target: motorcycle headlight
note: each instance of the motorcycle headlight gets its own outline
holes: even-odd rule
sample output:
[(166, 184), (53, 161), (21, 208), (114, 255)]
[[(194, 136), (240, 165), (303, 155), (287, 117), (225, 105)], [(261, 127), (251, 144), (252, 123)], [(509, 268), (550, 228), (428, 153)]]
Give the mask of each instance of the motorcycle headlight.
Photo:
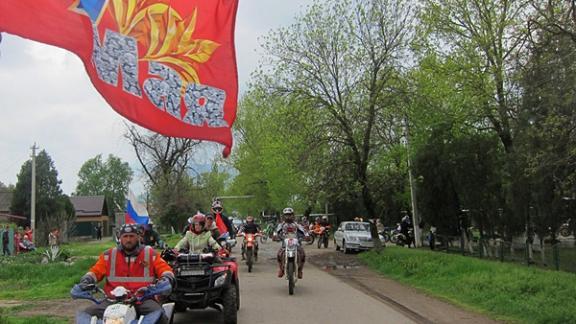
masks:
[(225, 273), (220, 276), (214, 281), (214, 287), (219, 287), (225, 284), (227, 276), (227, 273)]

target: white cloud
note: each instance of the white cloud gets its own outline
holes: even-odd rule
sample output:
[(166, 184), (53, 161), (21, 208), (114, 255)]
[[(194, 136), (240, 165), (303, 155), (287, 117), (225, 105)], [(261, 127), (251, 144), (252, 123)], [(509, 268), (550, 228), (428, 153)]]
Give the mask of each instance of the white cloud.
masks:
[[(41, 149), (45, 149), (52, 158), (63, 182), (62, 187), (65, 193), (70, 194), (75, 188), (79, 169), (85, 161), (99, 154), (114, 154), (126, 161), (136, 170), (139, 166), (129, 144), (123, 139), (124, 122), (129, 122), (112, 110), (91, 84), (81, 62), (75, 55), (58, 48), (3, 34), (3, 40), (0, 44), (0, 181), (6, 184), (15, 184), (17, 173), (31, 154), (30, 147), (36, 142)], [(240, 1), (236, 24), (236, 48), (240, 87), (243, 91), (251, 73), (257, 66), (262, 51), (258, 49), (258, 39), (273, 29), (290, 24), (297, 13), (302, 11), (303, 6), (311, 4), (313, 0), (294, 0), (287, 2), (264, 0)], [(219, 157), (221, 146), (215, 151), (213, 158)], [(142, 188), (141, 184), (135, 183), (136, 193)]]

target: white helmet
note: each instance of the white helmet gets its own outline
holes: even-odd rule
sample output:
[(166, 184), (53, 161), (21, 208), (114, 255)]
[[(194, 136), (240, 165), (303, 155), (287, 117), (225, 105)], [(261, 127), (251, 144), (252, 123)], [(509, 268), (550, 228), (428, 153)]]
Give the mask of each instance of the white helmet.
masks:
[(223, 208), (222, 203), (220, 200), (217, 199), (213, 201), (211, 207), (212, 209), (219, 208)]
[(292, 208), (288, 207), (283, 209), (283, 214), (294, 214), (294, 212)]

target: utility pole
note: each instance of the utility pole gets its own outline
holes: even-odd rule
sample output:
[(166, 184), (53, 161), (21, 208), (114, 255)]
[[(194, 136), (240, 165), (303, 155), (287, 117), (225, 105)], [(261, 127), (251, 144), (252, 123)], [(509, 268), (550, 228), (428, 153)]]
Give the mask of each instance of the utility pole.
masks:
[(409, 126), (408, 121), (406, 116), (405, 119), (405, 134), (406, 138), (407, 158), (408, 171), (410, 188), (411, 196), (412, 216), (414, 233), (415, 245), (417, 247), (422, 247), (421, 236), (421, 230), (419, 226), (420, 222), (420, 219), (417, 208), (416, 189), (412, 172), (411, 157), (410, 147), (409, 144), (410, 140), (409, 131)]
[(31, 187), (31, 222), (30, 226), (33, 234), (32, 237), (33, 243), (37, 243), (35, 239), (37, 235), (35, 225), (36, 202), (36, 151), (38, 148), (35, 143), (31, 148), (32, 150), (32, 154)]

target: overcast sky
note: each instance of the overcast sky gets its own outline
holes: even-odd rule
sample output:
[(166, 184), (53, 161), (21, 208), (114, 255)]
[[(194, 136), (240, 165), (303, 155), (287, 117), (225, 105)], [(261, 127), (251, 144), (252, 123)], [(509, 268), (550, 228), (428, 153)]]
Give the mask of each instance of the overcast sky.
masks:
[[(132, 149), (122, 137), (126, 120), (109, 107), (90, 82), (81, 62), (75, 55), (58, 48), (41, 44), (4, 33), (0, 48), (0, 183), (15, 184), (22, 164), (30, 157), (32, 145), (36, 142), (39, 147), (47, 151), (54, 161), (60, 177), (63, 191), (68, 195), (76, 188), (78, 170), (85, 161), (99, 154), (104, 155), (113, 154), (130, 163), (137, 176), (141, 173)], [(259, 39), (271, 30), (292, 24), (295, 16), (304, 11), (314, 0), (273, 1), (269, 0), (240, 0), (236, 23), (236, 48), (240, 90), (245, 89), (251, 72), (256, 68), (262, 51), (259, 47)], [(141, 189), (141, 182), (135, 181), (133, 188), (138, 194)]]

